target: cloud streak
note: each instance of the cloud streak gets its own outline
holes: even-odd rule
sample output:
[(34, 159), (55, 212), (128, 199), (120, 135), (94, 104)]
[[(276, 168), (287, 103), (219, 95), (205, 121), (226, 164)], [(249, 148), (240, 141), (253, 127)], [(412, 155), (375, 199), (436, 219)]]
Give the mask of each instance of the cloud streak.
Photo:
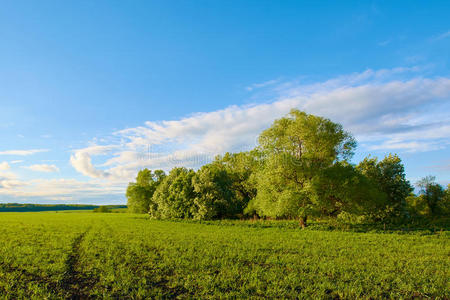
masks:
[(54, 165), (42, 164), (35, 164), (33, 165), (22, 167), (33, 171), (41, 172), (45, 172), (50, 173), (55, 172), (59, 172), (59, 168), (58, 167)]
[(450, 30), (448, 30), (448, 31), (441, 34), (440, 34), (433, 39), (437, 40), (442, 40), (450, 37)]
[(46, 149), (33, 149), (31, 150), (12, 150), (0, 151), (0, 155), (4, 155), (23, 156), (27, 156), (32, 155), (38, 153), (44, 152), (48, 152), (50, 150)]

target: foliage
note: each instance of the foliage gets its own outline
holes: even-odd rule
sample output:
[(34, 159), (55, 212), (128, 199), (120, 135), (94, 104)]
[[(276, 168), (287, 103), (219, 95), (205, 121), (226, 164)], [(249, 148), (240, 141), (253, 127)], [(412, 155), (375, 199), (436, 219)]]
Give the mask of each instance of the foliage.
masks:
[(439, 215), (448, 211), (448, 188), (446, 192), (443, 187), (435, 182), (435, 176), (428, 176), (423, 178), (415, 184), (420, 188), (420, 197), (426, 204), (429, 210), (429, 214), (434, 215)]
[(194, 214), (195, 219), (233, 218), (239, 213), (243, 211), (244, 207), (241, 199), (235, 198), (233, 187), (233, 178), (227, 171), (223, 164), (222, 164), (217, 161), (206, 165), (197, 171), (192, 181), (196, 195), (194, 202), (196, 206), (196, 210)]
[(111, 210), (107, 207), (109, 206), (100, 206), (96, 208), (94, 208), (93, 212), (98, 213), (111, 213)]
[(408, 211), (411, 216), (425, 216), (430, 215), (429, 208), (426, 202), (424, 197), (421, 195), (417, 196), (413, 193), (411, 193), (406, 199), (407, 207)]
[(398, 218), (406, 217), (407, 212), (406, 199), (413, 190), (409, 182), (406, 178), (404, 167), (400, 158), (396, 155), (390, 154), (380, 161), (376, 158), (367, 157), (357, 165), (357, 169), (371, 180), (375, 186), (376, 186), (386, 195), (386, 202), (378, 206), (377, 210), (373, 212), (373, 216), (375, 219)]
[(324, 201), (333, 201), (332, 197), (325, 197), (315, 194), (316, 190), (312, 183), (320, 181), (324, 171), (333, 166), (333, 164), (351, 157), (356, 144), (350, 134), (343, 130), (342, 126), (324, 118), (306, 114), (297, 110), (292, 110), (288, 116), (275, 121), (273, 126), (261, 133), (259, 140), (260, 146), (265, 156), (265, 163), (257, 175), (257, 196), (251, 204), (260, 215), (272, 217), (282, 217), (295, 218), (300, 217), (303, 225), (306, 221), (307, 216), (317, 214), (326, 209), (322, 205)]
[(244, 207), (244, 212), (250, 215), (254, 215), (255, 211), (251, 209), (247, 209), (249, 202), (256, 197), (257, 192), (256, 177), (257, 172), (261, 167), (263, 163), (263, 154), (257, 149), (251, 150), (253, 151), (234, 153), (225, 153), (225, 155), (216, 157), (216, 162), (223, 165), (225, 169), (232, 179), (232, 189), (234, 193), (234, 197), (239, 200), (237, 201), (242, 203), (242, 207)]
[(344, 131), (341, 125), (324, 118), (307, 114), (298, 110), (292, 109), (288, 116), (275, 120), (273, 125), (268, 129), (262, 132), (259, 138), (259, 142), (263, 150), (269, 155), (273, 154), (286, 153), (312, 168), (318, 168), (327, 167), (337, 160), (347, 160), (352, 157), (356, 142), (348, 132)]
[(370, 215), (380, 204), (385, 203), (385, 194), (379, 191), (368, 178), (356, 170), (356, 168), (347, 162), (338, 162), (332, 166), (323, 170), (319, 176), (315, 176), (312, 180), (311, 187), (312, 202), (319, 211), (317, 215), (321, 216), (336, 217), (343, 213), (350, 214), (357, 216)]
[(450, 216), (450, 184), (448, 184), (446, 190), (445, 189), (445, 194), (441, 203), (441, 208), (444, 215), (449, 216)]
[(126, 193), (127, 201), (127, 205), (130, 211), (134, 213), (148, 213), (150, 209), (154, 209), (155, 203), (152, 202), (152, 198), (153, 194), (160, 183), (162, 182), (166, 175), (162, 170), (157, 170), (153, 172), (147, 169), (142, 169), (138, 174), (136, 178), (136, 182), (129, 183)]
[(76, 212), (68, 214), (46, 213), (5, 213), (0, 215), (0, 295), (6, 299), (165, 299), (169, 298), (190, 299), (271, 299), (275, 298), (292, 299), (408, 299), (417, 298), (448, 299), (450, 295), (448, 287), (450, 239), (448, 231), (429, 232), (389, 233), (375, 232), (367, 233), (315, 230), (314, 224), (308, 230), (300, 230), (293, 222), (229, 221), (180, 222), (149, 220), (146, 215), (124, 214), (97, 214)]
[(195, 173), (193, 170), (188, 170), (185, 168), (173, 168), (170, 172), (159, 185), (153, 195), (152, 202), (155, 204), (150, 211), (150, 215), (154, 218), (170, 219), (175, 218), (192, 218), (195, 211), (194, 201), (195, 195), (192, 179)]

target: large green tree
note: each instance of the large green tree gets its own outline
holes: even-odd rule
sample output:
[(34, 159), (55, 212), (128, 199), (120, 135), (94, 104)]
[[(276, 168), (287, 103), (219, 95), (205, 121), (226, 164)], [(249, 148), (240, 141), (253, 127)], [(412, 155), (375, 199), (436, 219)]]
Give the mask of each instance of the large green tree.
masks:
[(166, 176), (163, 170), (156, 170), (153, 172), (146, 168), (147, 169), (140, 170), (136, 178), (136, 182), (129, 183), (126, 193), (127, 201), (127, 205), (130, 212), (137, 213), (148, 213), (154, 207), (155, 203), (153, 203), (152, 198), (153, 194), (158, 186)]
[(259, 138), (260, 148), (264, 156), (264, 165), (257, 175), (257, 196), (250, 204), (261, 216), (299, 218), (301, 226), (306, 226), (307, 217), (318, 213), (324, 208), (321, 203), (324, 198), (314, 195), (315, 190), (312, 186), (314, 179), (321, 176), (326, 169), (332, 167), (334, 163), (348, 160), (352, 156), (356, 143), (352, 136), (342, 128), (341, 124), (333, 123), (328, 119), (304, 113), (298, 110), (292, 110), (289, 115), (275, 121), (273, 125), (262, 133)]

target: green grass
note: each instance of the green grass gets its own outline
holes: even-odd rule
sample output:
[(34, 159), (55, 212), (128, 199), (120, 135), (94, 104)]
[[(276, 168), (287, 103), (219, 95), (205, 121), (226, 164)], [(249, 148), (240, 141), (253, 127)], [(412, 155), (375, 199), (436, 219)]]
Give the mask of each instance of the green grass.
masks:
[(212, 222), (201, 223), (187, 222), (151, 221), (146, 216), (127, 214), (97, 214), (80, 212), (67, 214), (53, 213), (0, 213), (0, 295), (6, 298), (85, 298), (89, 297), (142, 299), (150, 297), (159, 298), (325, 298), (423, 298), (432, 297), (444, 299), (449, 298), (450, 238), (448, 231), (427, 232), (369, 233), (299, 229), (291, 223)]

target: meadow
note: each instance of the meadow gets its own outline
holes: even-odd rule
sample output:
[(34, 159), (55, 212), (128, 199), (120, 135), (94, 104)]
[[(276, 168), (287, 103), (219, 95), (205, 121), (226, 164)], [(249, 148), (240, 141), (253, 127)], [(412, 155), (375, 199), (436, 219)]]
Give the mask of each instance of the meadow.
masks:
[(291, 223), (236, 221), (230, 222), (212, 221), (206, 222), (166, 221), (150, 220), (147, 215), (126, 214), (97, 214), (89, 212), (57, 213), (53, 212), (0, 213), (0, 294), (3, 299), (120, 298), (130, 299), (157, 298), (320, 298), (324, 299), (385, 298), (428, 298), (449, 299), (450, 235), (446, 230), (427, 231), (357, 232), (338, 230), (324, 230), (313, 226), (303, 230)]

